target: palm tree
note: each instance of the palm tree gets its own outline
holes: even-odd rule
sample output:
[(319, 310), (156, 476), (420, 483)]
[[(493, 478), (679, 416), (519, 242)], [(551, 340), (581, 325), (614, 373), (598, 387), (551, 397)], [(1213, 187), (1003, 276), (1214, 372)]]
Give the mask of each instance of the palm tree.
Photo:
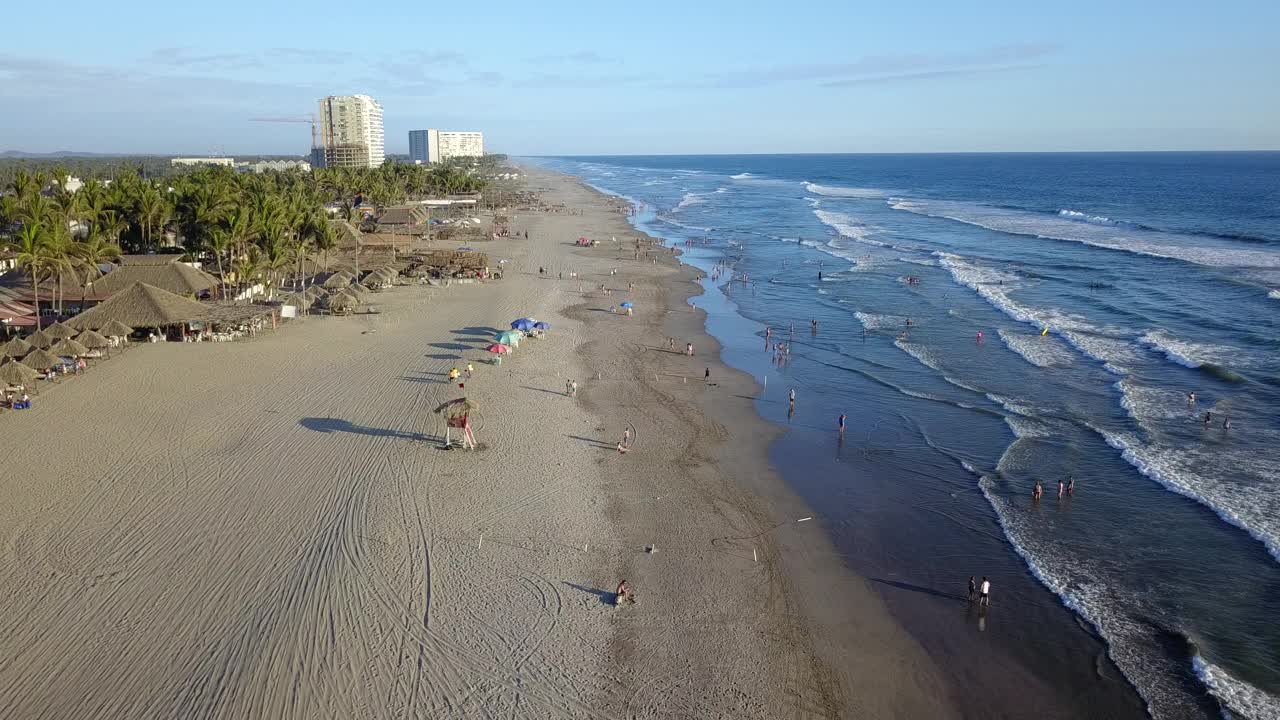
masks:
[(255, 246), (249, 246), (248, 251), (236, 258), (233, 264), (233, 269), (235, 273), (238, 288), (242, 288), (246, 283), (250, 283), (257, 278), (261, 271), (261, 265), (258, 257), (259, 253)]
[(236, 241), (231, 231), (224, 227), (217, 227), (210, 231), (207, 240), (207, 248), (213, 253), (218, 267), (219, 283), (219, 292), (221, 299), (225, 300), (225, 274), (223, 264), (223, 254), (229, 255), (235, 246)]
[(8, 249), (15, 253), (17, 265), (26, 270), (30, 278), (33, 294), (33, 305), (35, 309), (37, 331), (41, 328), (39, 305), (39, 278), (48, 272), (51, 265), (51, 257), (45, 229), (41, 222), (25, 222), (14, 239), (5, 245)]
[(103, 237), (101, 233), (92, 233), (86, 241), (77, 244), (75, 251), (78, 259), (84, 271), (84, 280), (82, 284), (82, 292), (81, 311), (85, 310), (88, 288), (97, 280), (103, 276), (99, 266), (110, 261), (118, 259), (122, 253), (121, 249), (118, 245)]
[(168, 203), (152, 183), (146, 183), (137, 199), (136, 212), (138, 223), (142, 230), (142, 245), (144, 249), (153, 249), (152, 244), (153, 229), (162, 228), (169, 218), (171, 211)]

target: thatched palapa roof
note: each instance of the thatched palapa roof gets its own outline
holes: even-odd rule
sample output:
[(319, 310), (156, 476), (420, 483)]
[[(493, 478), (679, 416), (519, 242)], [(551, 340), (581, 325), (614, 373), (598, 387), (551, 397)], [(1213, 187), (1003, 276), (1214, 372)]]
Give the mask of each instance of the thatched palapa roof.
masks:
[(14, 338), (0, 347), (0, 355), (15, 358), (19, 358), (25, 355), (34, 348), (31, 344), (20, 338)]
[(97, 306), (69, 320), (66, 324), (79, 329), (91, 329), (105, 326), (112, 321), (117, 321), (131, 327), (160, 327), (204, 319), (208, 313), (208, 306), (181, 296), (141, 282), (136, 282)]
[(67, 339), (72, 338), (76, 335), (76, 331), (63, 324), (56, 322), (43, 329), (43, 332), (52, 338), (59, 339)]
[(0, 381), (10, 385), (23, 385), (31, 381), (38, 379), (41, 375), (38, 371), (19, 362), (10, 362), (0, 365)]
[[(91, 291), (95, 297), (103, 297), (115, 294), (136, 282), (141, 282), (180, 295), (194, 295), (217, 286), (220, 282), (213, 275), (178, 262), (168, 262), (161, 264), (122, 265), (94, 281), (90, 287)], [(141, 256), (149, 258), (162, 256)]]
[(134, 333), (132, 328), (116, 320), (111, 320), (97, 330), (103, 335), (110, 337), (126, 337)]
[(61, 360), (57, 357), (42, 349), (34, 350), (21, 360), (21, 363), (36, 370), (45, 370), (55, 366), (61, 364)]
[(89, 352), (88, 348), (76, 341), (71, 339), (63, 339), (52, 346), (49, 350), (50, 353), (58, 356), (71, 357), (80, 357), (85, 355)]
[(38, 330), (25, 337), (25, 340), (31, 345), (38, 348), (48, 348), (55, 340), (42, 330)]
[(107, 338), (100, 334), (91, 330), (87, 330), (80, 333), (74, 340), (86, 348), (93, 349), (101, 349), (109, 346), (110, 342)]

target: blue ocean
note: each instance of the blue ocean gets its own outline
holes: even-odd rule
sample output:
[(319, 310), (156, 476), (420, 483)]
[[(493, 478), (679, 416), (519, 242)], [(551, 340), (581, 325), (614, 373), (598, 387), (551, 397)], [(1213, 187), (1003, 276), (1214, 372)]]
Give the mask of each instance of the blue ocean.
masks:
[[(848, 564), (879, 589), (892, 612), (937, 661), (965, 668), (957, 682), (988, 702), (1009, 692), (1046, 698), (1038, 716), (1280, 717), (1280, 478), (1280, 153), (1030, 154), (589, 157), (532, 159), (634, 203), (636, 226), (683, 249), (683, 259), (704, 271), (702, 305), (727, 362), (754, 374), (765, 387), (756, 409), (788, 430), (769, 452), (774, 465), (821, 516)], [(978, 615), (962, 600), (969, 575), (992, 578), (992, 608)], [(1019, 716), (1015, 710), (988, 706), (990, 716)], [(845, 434), (835, 431), (841, 414), (849, 416)], [(784, 398), (794, 388), (794, 413)]]

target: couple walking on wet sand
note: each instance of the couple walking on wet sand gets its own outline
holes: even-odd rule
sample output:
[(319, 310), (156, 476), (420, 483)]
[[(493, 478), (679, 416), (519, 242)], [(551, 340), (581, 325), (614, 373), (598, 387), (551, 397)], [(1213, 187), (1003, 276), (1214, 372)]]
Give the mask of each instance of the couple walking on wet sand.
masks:
[(974, 576), (970, 576), (968, 583), (968, 589), (967, 598), (968, 602), (973, 603), (976, 601), (979, 606), (990, 606), (990, 582), (986, 576), (983, 576), (980, 583), (975, 581)]

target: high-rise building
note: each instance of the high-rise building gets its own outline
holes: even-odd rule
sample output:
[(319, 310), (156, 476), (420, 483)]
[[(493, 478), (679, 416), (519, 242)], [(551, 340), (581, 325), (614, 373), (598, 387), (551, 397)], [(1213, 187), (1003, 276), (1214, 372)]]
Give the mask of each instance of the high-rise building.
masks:
[(424, 131), (414, 131), (411, 135), (411, 154), (414, 133), (425, 133), (425, 141), (426, 161), (434, 163), (457, 157), (479, 157), (484, 155), (483, 133), (471, 131), (442, 131), (434, 129)]
[(385, 156), (382, 106), (368, 95), (351, 95), (347, 96), (329, 96), (319, 101), (320, 140), (324, 153), (324, 166), (329, 167), (378, 167), (384, 162)]
[(409, 154), (411, 162), (422, 164), (428, 163), (431, 161), (429, 153), (429, 130), (414, 130), (409, 132)]

